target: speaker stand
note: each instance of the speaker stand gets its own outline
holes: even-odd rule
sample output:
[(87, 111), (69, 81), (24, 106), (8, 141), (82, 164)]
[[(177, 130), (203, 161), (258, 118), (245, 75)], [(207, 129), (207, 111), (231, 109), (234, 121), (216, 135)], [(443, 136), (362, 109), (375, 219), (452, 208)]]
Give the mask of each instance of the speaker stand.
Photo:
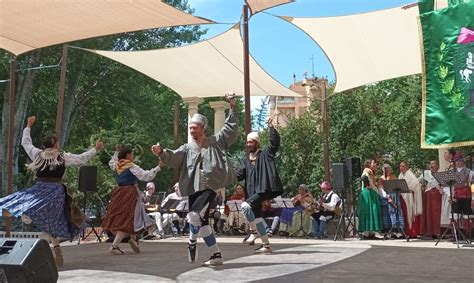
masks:
[[(87, 201), (87, 191), (84, 191), (84, 192), (83, 213), (86, 215), (85, 226), (81, 233), (82, 236), (79, 237), (78, 244), (80, 244), (81, 239), (84, 240), (91, 234), (94, 233), (98, 242), (100, 242), (102, 241), (101, 236), (103, 233), (103, 232), (99, 234), (96, 230), (94, 226), (90, 220), (86, 213)], [(87, 227), (91, 228), (91, 232), (90, 230), (86, 235), (85, 230)], [(98, 195), (98, 197), (103, 205), (102, 200)]]

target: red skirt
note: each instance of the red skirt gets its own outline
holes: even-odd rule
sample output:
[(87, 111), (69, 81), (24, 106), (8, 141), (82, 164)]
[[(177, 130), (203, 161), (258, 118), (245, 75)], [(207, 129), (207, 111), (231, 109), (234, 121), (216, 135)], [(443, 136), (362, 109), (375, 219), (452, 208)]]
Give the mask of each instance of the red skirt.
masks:
[(111, 197), (111, 201), (107, 209), (106, 215), (102, 222), (101, 226), (104, 230), (114, 232), (120, 231), (131, 234), (135, 234), (134, 227), (134, 217), (135, 209), (137, 198), (137, 190), (136, 186), (125, 186), (123, 187), (118, 187), (113, 190)]
[(442, 194), (435, 188), (434, 188), (426, 192), (426, 206), (424, 206), (424, 211), (426, 227), (426, 231), (425, 231), (427, 235), (439, 235), (441, 232), (440, 224), (441, 216), (441, 212)]

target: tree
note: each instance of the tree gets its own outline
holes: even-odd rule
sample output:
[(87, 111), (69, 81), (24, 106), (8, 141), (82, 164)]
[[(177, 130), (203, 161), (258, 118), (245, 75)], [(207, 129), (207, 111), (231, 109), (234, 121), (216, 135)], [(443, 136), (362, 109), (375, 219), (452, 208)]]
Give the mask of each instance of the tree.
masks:
[[(379, 82), (375, 84), (361, 87), (341, 93), (329, 96), (328, 100), (330, 156), (331, 163), (340, 162), (349, 157), (359, 157), (363, 160), (376, 158), (380, 162), (390, 162), (396, 169), (402, 160), (406, 160), (415, 168), (423, 169), (430, 160), (437, 159), (437, 150), (421, 150), (420, 145), (421, 110), (421, 83), (419, 75)], [(323, 178), (322, 153), (323, 143), (321, 125), (320, 102), (313, 101), (308, 112), (298, 118), (290, 119), (286, 128), (280, 129), (282, 137), (282, 146), (279, 157), (279, 171), (288, 194), (293, 194), (298, 183), (306, 183), (315, 188)], [(389, 156), (391, 160), (384, 160)]]

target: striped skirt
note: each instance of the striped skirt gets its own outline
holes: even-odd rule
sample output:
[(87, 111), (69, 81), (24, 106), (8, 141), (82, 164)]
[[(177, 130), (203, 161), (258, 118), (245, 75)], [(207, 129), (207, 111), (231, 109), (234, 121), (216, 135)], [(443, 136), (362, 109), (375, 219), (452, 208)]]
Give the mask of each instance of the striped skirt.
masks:
[(84, 227), (84, 223), (80, 228), (76, 228), (71, 225), (66, 215), (65, 186), (60, 183), (48, 182), (37, 182), (32, 187), (19, 191), (0, 199), (0, 210), (4, 209), (8, 211), (12, 216), (19, 217), (23, 215), (30, 217), (32, 221), (39, 230), (47, 233), (54, 237), (58, 237), (67, 239), (71, 239), (79, 234)]

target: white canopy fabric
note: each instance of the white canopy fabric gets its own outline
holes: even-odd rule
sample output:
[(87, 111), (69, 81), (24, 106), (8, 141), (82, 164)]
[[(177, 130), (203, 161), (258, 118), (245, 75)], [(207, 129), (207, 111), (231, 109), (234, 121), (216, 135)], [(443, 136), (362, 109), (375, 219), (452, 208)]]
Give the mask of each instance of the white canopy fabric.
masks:
[(418, 27), (418, 7), (405, 9), (398, 7), (390, 9), (360, 14), (345, 16), (318, 18), (299, 18), (281, 17), (298, 27), (309, 35), (323, 50), (329, 59), (335, 71), (336, 79), (335, 93), (363, 85), (388, 79), (420, 73), (422, 69), (419, 32)]
[(107, 35), (169, 26), (190, 25), (212, 23), (212, 21), (192, 16), (157, 0), (111, 0), (105, 1), (97, 0), (0, 0), (0, 47), (16, 55), (47, 46), (84, 39)]
[(294, 2), (294, 0), (245, 0), (245, 1), (248, 5), (250, 8), (252, 16), (253, 15), (261, 11), (277, 6), (289, 3)]
[[(186, 46), (173, 48), (142, 51), (116, 51), (86, 50), (109, 58), (132, 68), (162, 83), (177, 92), (182, 98), (191, 97), (214, 97), (223, 96), (228, 91), (233, 91), (238, 95), (244, 95), (243, 60), (243, 45), (238, 26), (238, 24), (224, 33), (210, 39)], [(256, 96), (301, 96), (288, 89), (275, 80), (267, 73), (251, 57), (250, 61), (251, 95)]]

